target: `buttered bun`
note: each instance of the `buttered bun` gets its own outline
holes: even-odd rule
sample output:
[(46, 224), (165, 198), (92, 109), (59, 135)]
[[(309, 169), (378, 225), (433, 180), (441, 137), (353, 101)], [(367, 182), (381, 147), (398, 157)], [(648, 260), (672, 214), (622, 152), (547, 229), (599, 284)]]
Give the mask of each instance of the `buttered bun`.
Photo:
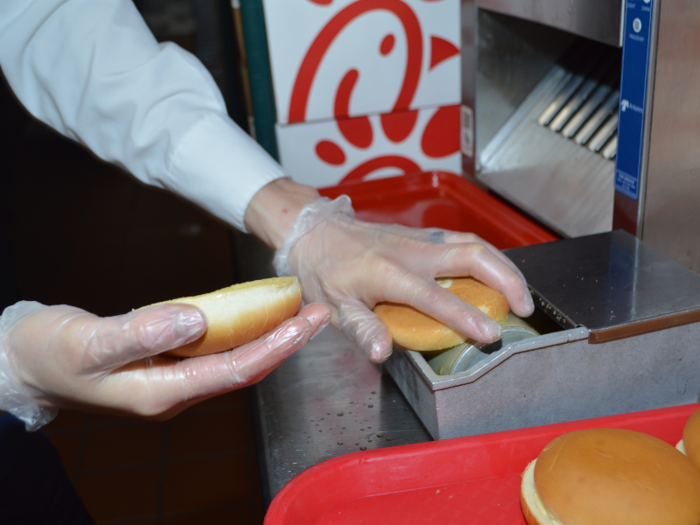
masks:
[(238, 284), (199, 296), (175, 299), (156, 304), (166, 304), (173, 303), (194, 305), (204, 312), (208, 327), (206, 333), (197, 340), (186, 345), (162, 354), (179, 357), (192, 357), (227, 351), (254, 340), (294, 315), (299, 311), (302, 299), (302, 289), (296, 277), (280, 277)]
[[(466, 338), (438, 321), (410, 306), (391, 303), (380, 303), (375, 307), (374, 312), (388, 327), (396, 343), (407, 349), (422, 351), (441, 350), (455, 346), (464, 342)], [(508, 303), (503, 294), (470, 277), (465, 278), (443, 279), (438, 280), (439, 284), (465, 301), (475, 306), (497, 322), (506, 318), (510, 311)]]
[(547, 445), (536, 460), (530, 463), (524, 472), (521, 487), (521, 504), (528, 525), (698, 525), (700, 521), (700, 473), (689, 460), (670, 445), (656, 438), (639, 432), (617, 429), (588, 429), (568, 433), (558, 437)]
[(700, 469), (700, 408), (692, 414), (686, 423), (684, 427), (682, 440), (678, 443), (677, 448), (691, 460), (698, 469)]

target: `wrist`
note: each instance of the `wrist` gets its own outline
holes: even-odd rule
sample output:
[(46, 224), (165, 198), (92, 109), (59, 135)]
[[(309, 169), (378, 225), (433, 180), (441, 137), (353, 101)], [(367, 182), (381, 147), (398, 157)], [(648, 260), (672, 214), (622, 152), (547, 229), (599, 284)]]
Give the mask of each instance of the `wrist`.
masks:
[(276, 271), (279, 276), (295, 275), (290, 265), (290, 257), (293, 249), (301, 239), (334, 216), (341, 220), (340, 216), (352, 219), (354, 214), (350, 198), (346, 195), (342, 195), (333, 201), (326, 197), (320, 198), (303, 208), (277, 249), (273, 262)]
[(48, 423), (56, 417), (58, 411), (52, 405), (38, 401), (34, 389), (27, 385), (19, 376), (16, 366), (12, 364), (13, 358), (10, 351), (11, 332), (29, 315), (47, 307), (35, 302), (22, 301), (5, 309), (4, 312), (0, 312), (0, 411), (8, 412), (24, 422), (27, 430), (33, 431)]
[(297, 183), (288, 178), (282, 178), (269, 183), (258, 192), (251, 201), (246, 210), (244, 221), (247, 229), (258, 237), (270, 247), (277, 249), (291, 227), (304, 206), (313, 202), (318, 199), (320, 195), (313, 187)]

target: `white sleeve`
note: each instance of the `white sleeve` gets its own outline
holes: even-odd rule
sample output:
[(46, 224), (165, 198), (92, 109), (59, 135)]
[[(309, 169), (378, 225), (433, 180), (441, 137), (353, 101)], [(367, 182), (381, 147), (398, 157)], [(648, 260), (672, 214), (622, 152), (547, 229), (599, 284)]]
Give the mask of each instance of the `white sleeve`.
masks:
[(119, 165), (144, 182), (168, 189), (192, 201), (241, 230), (246, 207), (256, 192), (266, 184), (285, 175), (281, 167), (227, 116), (223, 99), (212, 77), (196, 58), (172, 43), (157, 44), (131, 0), (0, 0), (0, 66), (11, 88), (29, 112), (61, 133), (85, 145), (99, 157)]

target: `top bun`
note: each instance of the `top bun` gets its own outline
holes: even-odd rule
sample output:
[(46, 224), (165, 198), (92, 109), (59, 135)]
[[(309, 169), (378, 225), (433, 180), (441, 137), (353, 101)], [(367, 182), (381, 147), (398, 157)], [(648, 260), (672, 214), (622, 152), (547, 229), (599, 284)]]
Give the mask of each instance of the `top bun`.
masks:
[(235, 285), (199, 296), (181, 298), (155, 304), (186, 304), (198, 307), (205, 315), (207, 322), (207, 330), (202, 337), (186, 345), (162, 354), (178, 357), (192, 357), (227, 351), (254, 340), (263, 335), (299, 311), (302, 299), (302, 289), (296, 277), (280, 277), (248, 282)]
[(695, 411), (687, 421), (683, 431), (683, 440), (682, 440), (684, 452), (695, 465), (700, 470), (700, 409)]
[[(388, 327), (393, 337), (394, 342), (409, 350), (428, 351), (441, 350), (455, 346), (466, 341), (465, 337), (431, 317), (410, 306), (391, 303), (380, 303), (375, 307), (374, 312)], [(478, 308), (487, 315), (496, 321), (500, 321), (506, 318), (510, 311), (508, 303), (503, 294), (470, 277), (463, 278), (443, 279), (438, 280), (439, 284), (465, 301)]]
[(672, 446), (659, 439), (639, 432), (617, 429), (588, 429), (565, 434), (555, 439), (546, 446), (538, 458), (534, 467), (534, 481), (537, 492), (547, 515), (565, 525), (698, 525), (700, 521), (700, 471), (682, 454)]

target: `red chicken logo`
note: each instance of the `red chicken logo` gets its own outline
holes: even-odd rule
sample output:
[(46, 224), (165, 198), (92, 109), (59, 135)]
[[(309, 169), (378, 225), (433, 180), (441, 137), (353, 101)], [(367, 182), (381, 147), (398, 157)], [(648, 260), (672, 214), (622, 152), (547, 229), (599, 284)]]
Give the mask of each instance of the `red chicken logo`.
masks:
[[(402, 83), (391, 112), (380, 116), (381, 131), (390, 142), (399, 144), (415, 131), (419, 112), (410, 108), (421, 78), (424, 56), (423, 31), (418, 17), (408, 4), (400, 0), (357, 0), (336, 13), (324, 26), (310, 45), (298, 70), (292, 91), (289, 107), (289, 124), (305, 122), (307, 109), (314, 80), (324, 57), (333, 43), (346, 27), (362, 16), (375, 11), (388, 12), (398, 20), (405, 34), (406, 58)], [(360, 149), (367, 149), (373, 144), (375, 131), (368, 116), (350, 117), (350, 103), (361, 72), (350, 67), (341, 78), (334, 99), (333, 113), (340, 133), (348, 144)], [(443, 158), (459, 152), (460, 117), (459, 106), (440, 107), (424, 127), (420, 143), (423, 154), (431, 158)], [(424, 171), (414, 160), (402, 155), (383, 155), (366, 160), (357, 166), (350, 168), (340, 183), (362, 180), (379, 170), (395, 167), (399, 175)], [(430, 35), (429, 71), (446, 60), (459, 55), (459, 49), (453, 44), (440, 37)], [(315, 153), (319, 159), (331, 166), (340, 167), (347, 161), (343, 146), (331, 140), (319, 140), (315, 146)], [(377, 53), (387, 57), (395, 50), (397, 37), (389, 32), (382, 38)], [(320, 6), (331, 5), (333, 0), (307, 0)], [(425, 2), (436, 2), (444, 0), (421, 0)]]

